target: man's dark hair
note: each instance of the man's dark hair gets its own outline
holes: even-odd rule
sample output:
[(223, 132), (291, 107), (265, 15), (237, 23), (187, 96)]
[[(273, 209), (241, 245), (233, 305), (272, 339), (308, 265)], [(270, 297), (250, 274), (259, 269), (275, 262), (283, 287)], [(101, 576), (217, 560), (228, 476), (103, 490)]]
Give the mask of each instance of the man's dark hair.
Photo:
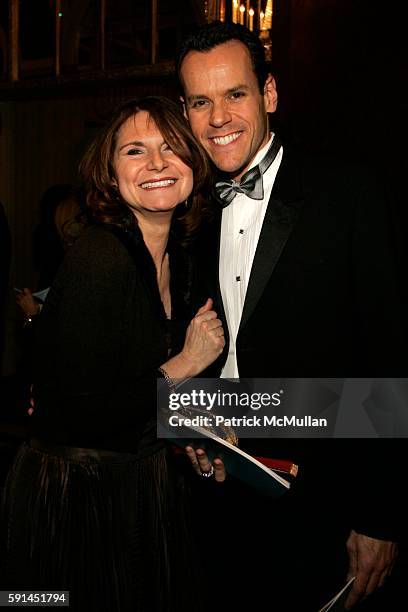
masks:
[(206, 52), (222, 44), (235, 40), (243, 43), (247, 48), (251, 58), (252, 66), (258, 82), (260, 93), (263, 94), (265, 82), (270, 71), (270, 67), (268, 63), (265, 59), (265, 52), (262, 43), (256, 35), (245, 27), (239, 24), (216, 21), (202, 27), (196, 32), (192, 34), (185, 40), (178, 53), (176, 59), (176, 68), (178, 79), (182, 86), (181, 75), (180, 73), (183, 60), (190, 51)]

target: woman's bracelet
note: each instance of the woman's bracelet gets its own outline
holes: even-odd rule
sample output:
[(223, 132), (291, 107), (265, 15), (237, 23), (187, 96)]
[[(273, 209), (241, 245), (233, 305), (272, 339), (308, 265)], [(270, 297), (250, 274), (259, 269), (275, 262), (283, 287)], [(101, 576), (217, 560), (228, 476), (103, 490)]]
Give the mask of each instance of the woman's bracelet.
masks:
[(164, 379), (165, 379), (168, 386), (171, 392), (175, 392), (176, 390), (176, 385), (174, 381), (162, 367), (159, 367), (158, 370)]

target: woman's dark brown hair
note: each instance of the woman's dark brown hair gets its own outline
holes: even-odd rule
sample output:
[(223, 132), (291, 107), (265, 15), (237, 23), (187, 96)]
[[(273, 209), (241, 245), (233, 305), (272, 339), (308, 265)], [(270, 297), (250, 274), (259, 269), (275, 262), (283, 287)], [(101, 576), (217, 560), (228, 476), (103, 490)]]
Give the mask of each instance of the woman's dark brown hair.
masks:
[(190, 130), (189, 125), (178, 105), (166, 97), (150, 96), (139, 100), (130, 100), (119, 107), (96, 140), (91, 144), (80, 165), (80, 172), (85, 192), (87, 215), (91, 222), (104, 223), (126, 226), (136, 223), (135, 218), (126, 203), (121, 197), (116, 185), (116, 180), (113, 163), (113, 158), (119, 130), (126, 121), (141, 111), (146, 111), (157, 127), (168, 145), (179, 158), (193, 170), (194, 185), (187, 209), (177, 219), (184, 227), (184, 238), (188, 238), (198, 226), (206, 205), (201, 194), (209, 185), (210, 169), (208, 160), (204, 151), (194, 139)]

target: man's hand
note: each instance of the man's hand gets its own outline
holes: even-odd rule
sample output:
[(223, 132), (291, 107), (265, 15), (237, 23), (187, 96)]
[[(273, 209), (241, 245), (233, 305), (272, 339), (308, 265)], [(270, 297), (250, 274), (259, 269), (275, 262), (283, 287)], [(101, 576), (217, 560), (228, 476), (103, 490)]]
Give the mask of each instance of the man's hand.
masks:
[(206, 473), (210, 473), (212, 466), (214, 471), (213, 474), (215, 481), (220, 482), (224, 482), (226, 475), (224, 464), (220, 458), (215, 458), (212, 465), (210, 462), (204, 450), (200, 448), (195, 450), (191, 446), (187, 446), (185, 449), (195, 472), (200, 476)]
[(26, 317), (36, 316), (39, 312), (39, 305), (38, 301), (34, 298), (32, 293), (30, 289), (24, 288), (21, 292), (17, 294), (16, 298), (16, 302)]
[(397, 544), (393, 542), (375, 539), (358, 533), (352, 530), (347, 542), (347, 548), (349, 556), (349, 568), (348, 577), (356, 577), (351, 591), (344, 606), (349, 609), (361, 599), (369, 595), (378, 587), (384, 584), (386, 577), (390, 575), (397, 556)]

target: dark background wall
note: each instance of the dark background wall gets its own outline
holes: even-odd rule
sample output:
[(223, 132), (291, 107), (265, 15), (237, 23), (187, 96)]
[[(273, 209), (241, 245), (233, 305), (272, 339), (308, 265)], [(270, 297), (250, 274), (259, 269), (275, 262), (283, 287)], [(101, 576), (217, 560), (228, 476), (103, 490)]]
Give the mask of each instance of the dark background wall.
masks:
[(406, 3), (360, 0), (293, 0), (278, 3), (274, 24), (274, 67), (281, 93), (278, 123), (287, 136), (302, 147), (327, 155), (345, 158), (371, 166), (382, 181), (387, 197), (403, 285), (406, 289), (408, 211), (405, 178), (408, 172), (408, 60)]
[[(405, 22), (402, 7), (393, 3), (363, 0), (275, 0), (273, 24), (273, 70), (277, 79), (280, 96), (279, 110), (274, 123), (286, 136), (301, 146), (318, 152), (363, 160), (378, 166), (388, 185), (396, 189), (399, 196), (393, 205), (403, 215), (405, 211), (405, 195), (400, 187), (407, 169), (406, 143), (407, 139), (407, 56), (405, 46)], [(123, 98), (151, 93), (162, 93), (175, 98), (176, 90), (169, 64), (157, 64), (155, 77), (148, 73), (130, 76), (111, 75), (108, 79), (81, 79), (45, 89), (40, 85), (0, 90), (0, 112), (3, 127), (0, 139), (0, 198), (5, 203), (13, 232), (14, 258), (14, 284), (30, 286), (34, 281), (31, 265), (31, 231), (38, 218), (38, 202), (41, 194), (51, 183), (75, 181), (77, 163), (86, 143), (93, 135), (111, 108)], [(162, 29), (170, 51), (166, 54), (165, 43), (161, 43), (162, 55), (167, 61), (174, 50), (174, 37), (168, 33), (178, 20), (163, 10), (162, 17), (171, 25)], [(190, 4), (187, 30), (202, 19), (198, 2)], [(406, 229), (402, 223), (396, 223), (400, 231)], [(130, 59), (134, 49), (127, 49)]]
[(115, 83), (110, 85), (100, 84), (87, 89), (79, 88), (70, 91), (60, 92), (57, 97), (52, 92), (34, 99), (21, 99), (0, 104), (0, 112), (3, 116), (3, 134), (0, 141), (0, 199), (5, 203), (13, 233), (14, 255), (13, 277), (15, 286), (33, 286), (35, 282), (31, 261), (31, 233), (39, 217), (39, 201), (42, 193), (50, 186), (57, 183), (77, 183), (77, 167), (84, 150), (112, 109), (123, 99), (154, 93), (171, 92), (171, 78), (166, 89), (164, 77), (158, 80), (150, 78), (130, 85)]

